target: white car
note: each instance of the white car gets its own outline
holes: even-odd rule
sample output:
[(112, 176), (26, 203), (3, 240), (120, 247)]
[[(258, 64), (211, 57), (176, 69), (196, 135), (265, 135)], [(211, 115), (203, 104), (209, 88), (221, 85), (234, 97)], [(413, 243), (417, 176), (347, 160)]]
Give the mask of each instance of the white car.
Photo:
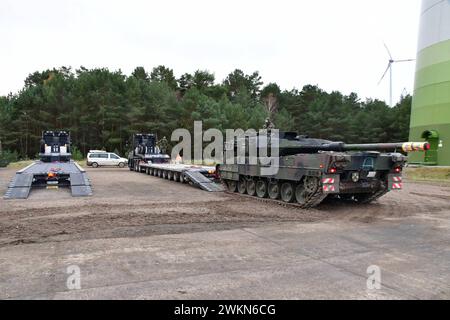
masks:
[(90, 150), (87, 156), (87, 166), (91, 166), (95, 168), (99, 167), (100, 166), (117, 166), (121, 168), (125, 167), (128, 163), (128, 159), (124, 158), (121, 157), (114, 153), (112, 153), (100, 150)]

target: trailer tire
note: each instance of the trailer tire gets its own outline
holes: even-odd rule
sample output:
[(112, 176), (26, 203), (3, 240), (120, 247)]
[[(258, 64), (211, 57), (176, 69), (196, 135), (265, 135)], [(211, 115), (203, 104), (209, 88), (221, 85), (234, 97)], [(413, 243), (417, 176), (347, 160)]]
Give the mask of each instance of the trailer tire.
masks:
[(174, 181), (179, 182), (180, 178), (180, 173), (176, 172), (174, 174)]

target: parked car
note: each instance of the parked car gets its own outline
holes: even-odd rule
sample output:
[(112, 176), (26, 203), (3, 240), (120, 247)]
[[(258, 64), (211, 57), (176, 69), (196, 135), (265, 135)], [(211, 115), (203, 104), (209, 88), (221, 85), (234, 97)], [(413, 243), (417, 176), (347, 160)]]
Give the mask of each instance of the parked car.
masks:
[(100, 166), (117, 166), (121, 168), (125, 167), (127, 165), (128, 159), (120, 157), (117, 154), (100, 150), (90, 150), (87, 156), (87, 166), (91, 166), (95, 168), (99, 167)]

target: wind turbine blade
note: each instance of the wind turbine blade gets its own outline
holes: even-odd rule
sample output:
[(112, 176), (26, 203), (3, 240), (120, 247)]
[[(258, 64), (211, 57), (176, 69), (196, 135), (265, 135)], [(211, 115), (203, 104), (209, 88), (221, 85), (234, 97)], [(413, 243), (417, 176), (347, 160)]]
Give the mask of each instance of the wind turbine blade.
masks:
[(383, 42), (384, 46), (386, 49), (391, 60), (393, 60), (393, 58), (389, 49), (387, 45), (385, 45), (387, 44)]
[(416, 60), (414, 59), (406, 59), (402, 60), (396, 60), (392, 61), (395, 63), (400, 62), (411, 62)]
[(378, 85), (380, 84), (386, 75), (389, 70), (391, 66), (391, 63), (389, 62), (387, 67), (381, 78), (378, 83)]

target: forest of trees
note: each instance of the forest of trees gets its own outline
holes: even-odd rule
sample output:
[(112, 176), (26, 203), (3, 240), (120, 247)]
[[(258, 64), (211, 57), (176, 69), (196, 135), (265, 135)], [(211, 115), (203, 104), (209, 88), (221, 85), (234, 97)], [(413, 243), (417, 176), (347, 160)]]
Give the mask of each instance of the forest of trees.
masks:
[(159, 137), (166, 136), (169, 140), (172, 131), (177, 128), (193, 129), (194, 120), (203, 120), (203, 130), (214, 127), (222, 130), (238, 128), (261, 128), (269, 114), (278, 129), (285, 131), (294, 131), (314, 137), (343, 141), (350, 143), (406, 141), (408, 139), (411, 96), (406, 96), (393, 108), (378, 100), (361, 101), (354, 92), (347, 96), (337, 91), (328, 93), (313, 85), (306, 85), (301, 90), (282, 91), (276, 83), (264, 84), (258, 72), (247, 74), (240, 70), (235, 70), (219, 83), (211, 72), (199, 70), (192, 74), (185, 73), (177, 80), (172, 69), (160, 65), (148, 73), (143, 67), (137, 67), (129, 77), (120, 71), (110, 71), (106, 69), (87, 69), (83, 67), (74, 71), (66, 67), (30, 74), (26, 79), (23, 89), (16, 93), (0, 97), (0, 147), (5, 151), (16, 153), (20, 158), (34, 158), (38, 152), (41, 130), (65, 129), (71, 132), (73, 145), (84, 155), (91, 149), (103, 148), (125, 154), (128, 141), (132, 133), (139, 132), (157, 133)]

